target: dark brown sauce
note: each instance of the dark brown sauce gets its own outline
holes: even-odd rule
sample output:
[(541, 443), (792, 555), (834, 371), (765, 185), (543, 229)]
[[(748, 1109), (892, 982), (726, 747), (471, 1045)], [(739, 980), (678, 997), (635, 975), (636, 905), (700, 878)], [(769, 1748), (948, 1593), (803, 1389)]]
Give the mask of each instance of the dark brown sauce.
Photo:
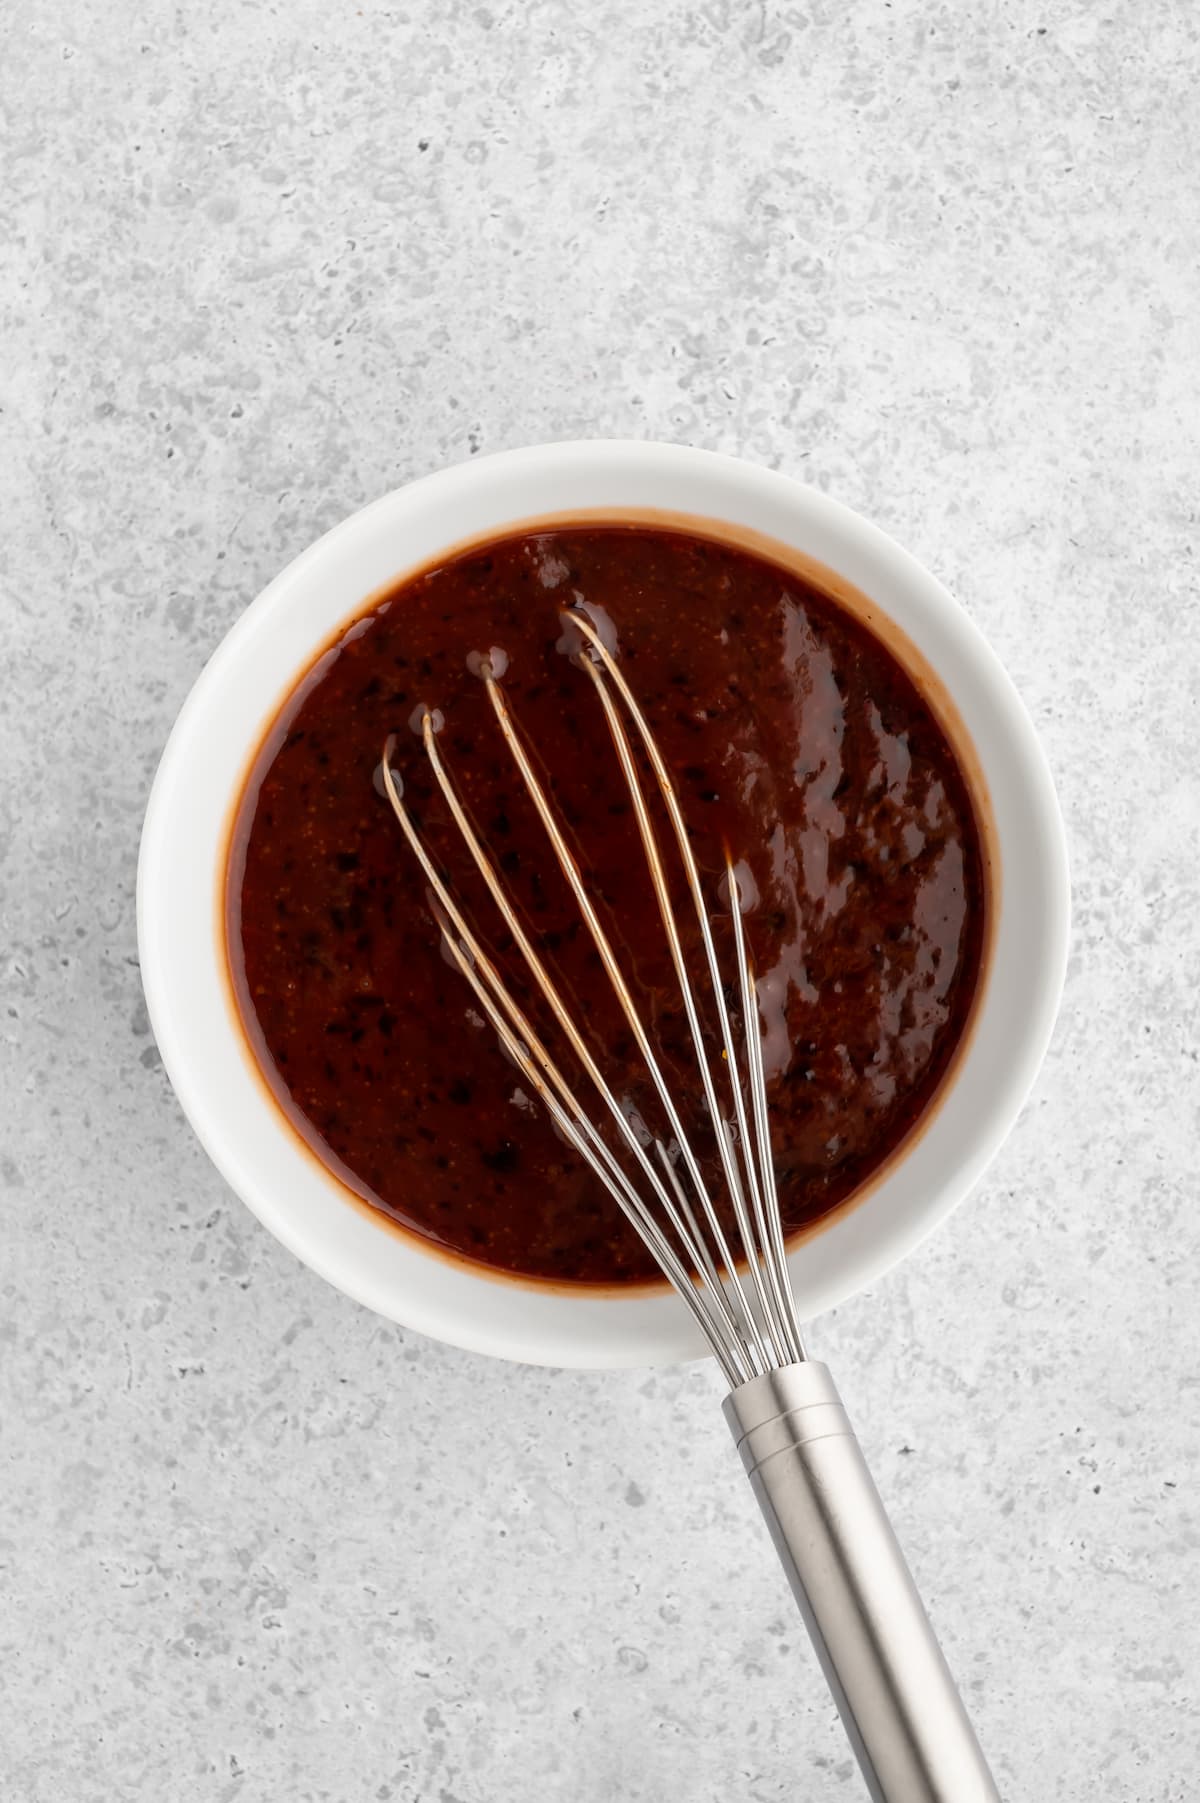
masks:
[[(589, 679), (560, 649), (563, 606), (600, 610), (619, 635), (621, 663), (672, 769), (724, 952), (728, 935), (718, 892), (727, 844), (758, 892), (745, 921), (760, 974), (775, 1161), (786, 1229), (809, 1227), (853, 1195), (914, 1128), (939, 1087), (967, 1027), (981, 972), (986, 912), (985, 850), (966, 779), (939, 721), (896, 658), (860, 620), (798, 574), (729, 544), (659, 528), (584, 525), (499, 539), (400, 583), (320, 658), (283, 707), (252, 768), (232, 834), (226, 902), (228, 951), (242, 1022), (267, 1081), (304, 1138), (367, 1202), (442, 1247), (505, 1272), (587, 1283), (646, 1281), (656, 1268), (616, 1205), (555, 1135), (482, 1022), (465, 981), (444, 959), (422, 879), (379, 784), (380, 749), (394, 731), (407, 802), (450, 882), (534, 1013), (510, 944), (450, 821), (409, 722), (425, 703), (444, 713), (439, 746), (541, 949), (590, 1030), (613, 1088), (656, 1127), (660, 1117), (626, 1027), (467, 657), (499, 646), (508, 658), (503, 688), (554, 794), (717, 1190), (716, 1166), (678, 996), (626, 789)], [(692, 969), (703, 970), (694, 916), (680, 909)]]

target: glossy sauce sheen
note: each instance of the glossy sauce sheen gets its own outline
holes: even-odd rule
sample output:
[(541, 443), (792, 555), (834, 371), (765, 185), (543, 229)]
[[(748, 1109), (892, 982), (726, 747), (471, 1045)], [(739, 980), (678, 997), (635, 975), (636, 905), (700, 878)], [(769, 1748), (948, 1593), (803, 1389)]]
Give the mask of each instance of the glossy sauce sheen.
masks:
[[(720, 542), (649, 527), (582, 527), (502, 539), (406, 581), (350, 628), (290, 697), (258, 756), (233, 831), (226, 901), (230, 960), (243, 1021), (266, 1078), (308, 1142), (365, 1199), (414, 1231), (493, 1268), (589, 1284), (648, 1280), (655, 1265), (620, 1211), (542, 1117), (442, 951), (420, 874), (380, 787), (380, 750), (392, 731), (406, 800), (450, 883), (540, 1023), (545, 1019), (438, 794), (412, 723), (427, 704), (445, 715), (438, 744), (479, 830), (595, 1044), (613, 1088), (654, 1131), (669, 1139), (625, 1025), (468, 659), (495, 646), (508, 656), (503, 688), (568, 823), (576, 851), (648, 1020), (715, 1193), (718, 1171), (673, 975), (628, 796), (589, 677), (571, 660), (560, 609), (581, 604), (618, 639), (620, 661), (671, 766), (726, 957), (720, 886), (727, 843), (755, 900), (744, 917), (760, 975), (776, 1167), (786, 1228), (808, 1226), (849, 1197), (912, 1129), (945, 1073), (967, 1023), (981, 970), (986, 884), (980, 832), (964, 776), (937, 719), (892, 654), (857, 618), (792, 572)], [(681, 905), (691, 969), (703, 972), (694, 917)]]

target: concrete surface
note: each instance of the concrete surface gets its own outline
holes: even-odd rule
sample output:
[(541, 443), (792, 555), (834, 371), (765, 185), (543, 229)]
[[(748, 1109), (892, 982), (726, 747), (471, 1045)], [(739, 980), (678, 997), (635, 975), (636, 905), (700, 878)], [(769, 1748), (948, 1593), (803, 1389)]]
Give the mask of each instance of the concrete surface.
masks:
[(1200, 281), (1198, 20), (1176, 0), (1108, 10), (1076, 0), (760, 5), (496, 0), (462, 8), (341, 1), (43, 4), (4, 12), (2, 521), (3, 1213), (1, 1218), (0, 1779), (13, 1802), (513, 1803), (530, 1798), (837, 1803), (863, 1794), (718, 1419), (716, 1381), (703, 1370), (594, 1377), (495, 1367), (392, 1330), (327, 1290), (272, 1243), (211, 1171), (167, 1089), (138, 990), (133, 887), (139, 820), (159, 749), (192, 679), (242, 605), (322, 528), (390, 486), (472, 453), (578, 433), (650, 435), (738, 451), (824, 486), (895, 532), (957, 591), (1009, 665), (1047, 742), (1071, 833), (1077, 917), (1068, 993), (1052, 1055), (1018, 1130), (973, 1200), (902, 1272), (819, 1325), (1009, 1799), (1178, 1803), (1195, 1797), (1200, 1720), (1200, 1221), (1196, 1193), (1200, 625), (1196, 589)]

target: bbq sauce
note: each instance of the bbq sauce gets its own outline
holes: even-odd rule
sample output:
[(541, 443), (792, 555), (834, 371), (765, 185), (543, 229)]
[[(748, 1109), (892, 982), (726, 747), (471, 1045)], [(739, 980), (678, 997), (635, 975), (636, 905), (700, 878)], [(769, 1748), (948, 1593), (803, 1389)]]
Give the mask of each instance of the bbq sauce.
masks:
[[(440, 869), (557, 1054), (562, 1048), (438, 793), (417, 730), (426, 707), (440, 711), (439, 752), (544, 957), (590, 1034), (601, 1065), (638, 1131), (668, 1136), (631, 1034), (500, 734), (479, 668), (491, 656), (646, 1019), (714, 1194), (721, 1188), (688, 1032), (628, 793), (565, 610), (584, 609), (616, 654), (672, 772), (729, 978), (726, 853), (734, 860), (759, 982), (777, 1181), (785, 1229), (794, 1234), (846, 1203), (914, 1128), (935, 1097), (967, 1028), (981, 976), (987, 907), (986, 850), (967, 778), (931, 704), (871, 627), (808, 579), (751, 551), (681, 531), (590, 524), (505, 537), (421, 572), (380, 598), (320, 657), (284, 705), (252, 766), (231, 836), (226, 895), (227, 946), (238, 1010), (264, 1076), (298, 1132), (358, 1195), (407, 1229), (454, 1253), (507, 1273), (590, 1285), (648, 1281), (656, 1267), (616, 1204), (553, 1130), (445, 954), (423, 879), (383, 793), (379, 760), (389, 733), (406, 801)], [(678, 910), (691, 970), (704, 975), (699, 930), (681, 885)], [(566, 1053), (563, 1063), (596, 1119), (604, 1110)]]

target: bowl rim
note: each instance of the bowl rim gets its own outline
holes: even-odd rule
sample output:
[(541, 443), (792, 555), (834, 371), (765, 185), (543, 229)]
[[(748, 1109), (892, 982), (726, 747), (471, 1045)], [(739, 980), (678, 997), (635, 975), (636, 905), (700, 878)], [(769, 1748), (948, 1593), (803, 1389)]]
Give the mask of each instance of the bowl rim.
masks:
[[(277, 1128), (293, 1133), (244, 1044), (242, 1054), (258, 1082), (233, 1083), (201, 979), (207, 930), (224, 960), (223, 923), (194, 893), (201, 867), (188, 859), (181, 804), (196, 797), (197, 750), (228, 717), (230, 692), (252, 693), (256, 658), (276, 661), (258, 680), (257, 726), (241, 733), (245, 753), (234, 787), (202, 794), (192, 817), (229, 819), (261, 734), (322, 644), (365, 608), (383, 583), (373, 582), (343, 606), (326, 604), (317, 591), (354, 596), (356, 576), (426, 525), (435, 558), (473, 540), (591, 511), (586, 501), (539, 507), (535, 497), (559, 487), (595, 488), (596, 505), (636, 516), (638, 503), (606, 498), (653, 488), (727, 497), (728, 514), (706, 505), (666, 508), (740, 533), (776, 516), (788, 535), (768, 533), (858, 587), (926, 656), (964, 720), (986, 783), (1001, 865), (1000, 940), (1009, 914), (1019, 914), (1004, 971), (1024, 989), (1017, 1006), (994, 994), (1001, 947), (994, 943), (983, 976), (987, 989), (946, 1101), (939, 1092), (934, 1111), (945, 1112), (979, 1052), (982, 1025), (999, 1003), (1008, 1003), (987, 1076), (941, 1159), (890, 1208), (874, 1206), (894, 1183), (891, 1166), (879, 1188), (791, 1247), (788, 1263), (804, 1314), (817, 1313), (872, 1282), (914, 1248), (969, 1192), (1007, 1135), (1035, 1079), (1051, 1035), (1065, 973), (1070, 918), (1065, 833), (1048, 767), (1028, 714), (990, 646), (962, 608), (932, 575), (879, 528), (820, 491), (736, 457), (653, 441), (600, 439), (532, 446), (452, 465), (388, 493), (336, 525), (292, 560), (236, 619), (191, 688), (165, 746), (148, 801), (139, 854), (137, 900), (140, 963), (152, 1028), (169, 1078), (197, 1136), (232, 1189), (294, 1254), (345, 1293), (394, 1321), (470, 1350), (540, 1364), (592, 1367), (668, 1362), (706, 1351), (678, 1298), (664, 1290), (586, 1294), (494, 1275), (432, 1249), (359, 1203), (352, 1223), (346, 1191), (306, 1147), (308, 1180), (282, 1155)], [(473, 503), (497, 513), (479, 528), (440, 537), (434, 522), (468, 514)], [(295, 616), (323, 609), (326, 623), (297, 662)], [(395, 556), (392, 583), (432, 561), (424, 554)], [(902, 1147), (894, 1166), (902, 1174), (934, 1129)], [(213, 895), (222, 887), (225, 835), (218, 833), (220, 873), (210, 869)], [(986, 745), (979, 740), (979, 710), (987, 715)], [(346, 1212), (340, 1233), (330, 1202)]]

